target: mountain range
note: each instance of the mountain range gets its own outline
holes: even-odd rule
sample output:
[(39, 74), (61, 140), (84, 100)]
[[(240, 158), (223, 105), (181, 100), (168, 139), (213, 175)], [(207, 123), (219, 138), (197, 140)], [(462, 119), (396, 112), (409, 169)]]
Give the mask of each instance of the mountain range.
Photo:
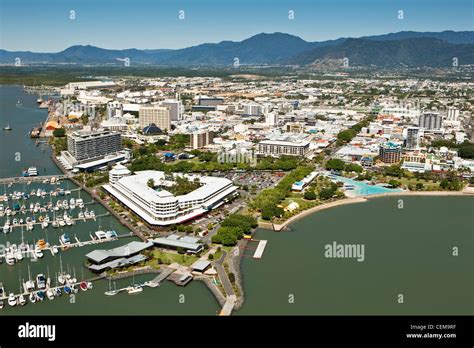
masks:
[(308, 42), (297, 36), (284, 33), (261, 33), (239, 42), (231, 41), (224, 41), (217, 43), (207, 43), (180, 49), (133, 49), (113, 50), (90, 46), (75, 45), (56, 53), (38, 53), (26, 51), (13, 52), (0, 49), (0, 64), (14, 64), (16, 58), (20, 58), (22, 64), (37, 64), (122, 65), (125, 58), (130, 59), (130, 65), (200, 66), (233, 66), (236, 57), (241, 65), (293, 65), (306, 66), (333, 63), (347, 58), (350, 66), (391, 68), (398, 67), (450, 67), (455, 57), (460, 65), (474, 64), (474, 31), (464, 31), (422, 32), (404, 31), (402, 32), (356, 38), (345, 38), (316, 42)]

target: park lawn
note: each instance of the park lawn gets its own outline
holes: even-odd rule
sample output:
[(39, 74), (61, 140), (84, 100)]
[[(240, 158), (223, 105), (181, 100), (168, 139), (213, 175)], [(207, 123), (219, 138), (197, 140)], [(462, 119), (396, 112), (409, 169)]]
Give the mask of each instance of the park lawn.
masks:
[(179, 265), (189, 266), (199, 259), (195, 256), (168, 252), (164, 252), (160, 250), (154, 250), (153, 252), (153, 256), (154, 260), (161, 259), (164, 264), (170, 264), (175, 262), (181, 264)]
[(422, 180), (424, 179), (408, 178), (395, 178), (395, 180), (401, 182), (402, 186), (406, 186), (411, 185), (415, 187), (417, 183), (422, 183), (424, 187), (425, 188), (422, 190), (431, 191), (441, 190), (438, 182), (433, 183), (432, 181)]

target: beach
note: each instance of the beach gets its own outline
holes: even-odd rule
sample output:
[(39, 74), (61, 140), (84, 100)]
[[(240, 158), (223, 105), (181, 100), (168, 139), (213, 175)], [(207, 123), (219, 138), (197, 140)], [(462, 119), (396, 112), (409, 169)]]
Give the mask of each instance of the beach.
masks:
[(403, 196), (451, 196), (474, 195), (474, 187), (467, 187), (461, 191), (413, 191), (391, 192), (370, 195), (351, 197), (319, 205), (303, 211), (292, 217), (280, 224), (276, 224), (269, 222), (259, 222), (259, 228), (272, 229), (275, 231), (280, 231), (282, 230), (292, 223), (304, 217), (320, 211), (344, 205), (358, 203), (366, 202), (368, 199), (384, 197)]

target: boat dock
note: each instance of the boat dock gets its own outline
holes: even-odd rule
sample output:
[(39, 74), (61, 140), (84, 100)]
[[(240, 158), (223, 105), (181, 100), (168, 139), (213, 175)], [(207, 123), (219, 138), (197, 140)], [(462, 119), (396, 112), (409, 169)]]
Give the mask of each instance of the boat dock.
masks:
[(174, 269), (166, 268), (168, 269), (164, 269), (160, 274), (150, 281), (148, 283), (161, 285), (159, 284), (163, 281), (169, 277), (175, 270)]
[[(97, 218), (109, 216), (110, 215), (107, 211), (107, 213), (97, 215), (92, 217), (76, 218), (70, 218), (71, 221), (73, 221), (73, 225), (74, 225), (76, 221), (80, 220), (84, 222), (88, 221), (86, 220), (91, 220), (96, 221)], [(11, 227), (12, 229), (18, 227), (26, 227), (29, 225), (27, 224), (13, 224), (15, 225), (11, 225)], [(35, 223), (29, 223), (32, 225), (42, 225), (42, 222), (37, 222)], [(71, 227), (67, 225), (66, 225), (62, 227)], [(48, 223), (51, 224), (51, 223), (52, 222)]]
[(260, 240), (256, 250), (253, 256), (253, 258), (257, 259), (261, 259), (262, 256), (265, 248), (267, 244), (267, 240)]
[(20, 177), (0, 178), (0, 184), (21, 183), (25, 183), (29, 181), (34, 182), (43, 182), (45, 179), (50, 180), (53, 178), (57, 180), (65, 179), (69, 177), (68, 175), (63, 175), (60, 174), (56, 175), (30, 176)]

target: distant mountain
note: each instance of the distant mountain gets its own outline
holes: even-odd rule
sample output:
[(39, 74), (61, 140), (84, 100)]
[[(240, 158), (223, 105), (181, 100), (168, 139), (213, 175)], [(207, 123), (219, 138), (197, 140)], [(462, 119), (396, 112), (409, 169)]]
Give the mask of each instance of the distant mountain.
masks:
[(367, 39), (380, 41), (395, 40), (407, 39), (414, 38), (433, 38), (442, 40), (450, 43), (457, 44), (461, 44), (474, 43), (474, 31), (463, 31), (457, 32), (453, 31), (433, 32), (425, 32), (403, 31), (400, 32), (380, 35), (361, 37), (361, 39)]
[(336, 46), (328, 47), (320, 47), (301, 53), (288, 61), (289, 64), (302, 65), (322, 65), (347, 58), (350, 66), (370, 66), (390, 68), (403, 66), (410, 67), (448, 67), (452, 66), (453, 56), (458, 59), (459, 64), (474, 64), (474, 44), (453, 44), (442, 40), (431, 38), (409, 38), (411, 39), (391, 40), (381, 41), (370, 39), (348, 39)]
[(349, 57), (350, 65), (392, 67), (403, 65), (410, 66), (446, 66), (454, 57), (458, 57), (460, 64), (474, 63), (473, 56), (474, 32), (462, 32), (446, 31), (437, 33), (404, 31), (395, 33), (357, 38), (343, 38), (318, 42), (308, 42), (296, 36), (283, 33), (261, 33), (239, 42), (225, 41), (218, 43), (207, 43), (181, 49), (150, 49), (142, 50), (136, 49), (112, 50), (91, 46), (76, 45), (57, 53), (11, 52), (0, 49), (0, 64), (15, 64), (15, 58), (20, 58), (23, 64), (73, 64), (122, 65), (125, 58), (130, 59), (130, 65), (174, 65), (231, 66), (237, 57), (241, 65), (253, 65), (288, 64), (307, 65)]

